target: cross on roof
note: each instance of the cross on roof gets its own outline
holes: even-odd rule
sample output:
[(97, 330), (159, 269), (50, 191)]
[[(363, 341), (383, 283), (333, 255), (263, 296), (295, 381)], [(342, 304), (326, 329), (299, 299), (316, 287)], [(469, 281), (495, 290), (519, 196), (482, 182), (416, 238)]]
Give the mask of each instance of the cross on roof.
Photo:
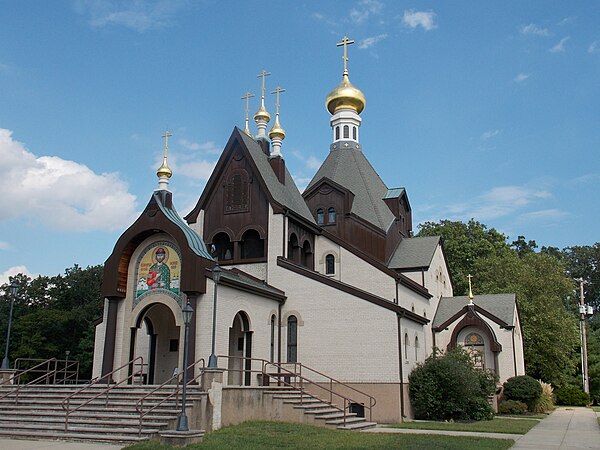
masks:
[(280, 94), (286, 91), (287, 90), (283, 89), (279, 86), (275, 87), (277, 88), (270, 94), (276, 94), (276, 114), (279, 114), (280, 100)]
[(265, 89), (265, 77), (271, 75), (271, 73), (264, 70), (266, 69), (263, 68), (260, 74), (257, 75), (258, 78), (262, 78), (262, 97), (261, 97), (264, 101)]
[(340, 42), (336, 44), (338, 47), (343, 45), (344, 49), (343, 59), (344, 63), (344, 74), (348, 75), (347, 64), (348, 59), (347, 54), (347, 46), (354, 43), (354, 40), (350, 40), (347, 36), (344, 36), (341, 42)]
[(166, 157), (168, 149), (168, 138), (172, 136), (172, 135), (167, 129), (162, 137), (163, 138), (165, 139), (165, 144), (164, 149), (165, 157)]

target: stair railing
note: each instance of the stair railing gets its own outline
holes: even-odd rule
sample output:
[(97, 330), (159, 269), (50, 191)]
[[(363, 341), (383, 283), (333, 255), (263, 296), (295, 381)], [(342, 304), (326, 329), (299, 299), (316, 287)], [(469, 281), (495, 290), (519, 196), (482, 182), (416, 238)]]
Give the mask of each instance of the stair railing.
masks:
[[(19, 393), (24, 387), (39, 383), (41, 380), (46, 379), (46, 384), (50, 384), (47, 382), (51, 379), (56, 380), (57, 365), (56, 364), (56, 358), (51, 358), (41, 362), (38, 364), (26, 370), (17, 370), (13, 376), (1, 383), (1, 385), (16, 386), (16, 387), (0, 397), (0, 400), (13, 395), (15, 396), (15, 404), (18, 404)], [(18, 384), (20, 378), (27, 374), (37, 373), (42, 371), (42, 375), (24, 384)]]
[[(181, 379), (183, 372), (174, 375), (163, 383), (139, 399), (136, 404), (136, 410), (139, 415), (139, 425), (138, 436), (141, 436), (143, 420), (147, 415), (169, 400), (175, 395), (175, 401), (176, 407), (179, 407), (179, 393), (181, 389), (180, 386)], [(168, 396), (152, 406), (151, 408), (144, 410), (144, 402), (150, 397), (158, 391), (171, 384), (174, 381), (176, 381), (176, 389)], [(200, 369), (198, 375), (187, 381), (188, 385), (196, 381), (200, 377), (201, 377), (205, 370), (205, 360), (201, 358), (187, 367), (186, 371), (193, 368), (198, 364), (200, 364)]]
[[(284, 385), (300, 392), (300, 404), (304, 404), (304, 397), (308, 397), (316, 400), (323, 401), (323, 399), (312, 393), (307, 391), (306, 386), (313, 386), (318, 389), (324, 391), (328, 394), (329, 400), (325, 402), (339, 409), (341, 408), (335, 404), (334, 399), (343, 404), (343, 409), (340, 410), (344, 412), (343, 423), (345, 427), (346, 423), (346, 412), (349, 408), (351, 404), (362, 404), (368, 411), (368, 415), (370, 422), (372, 419), (372, 410), (376, 403), (376, 398), (343, 382), (335, 379), (325, 374), (300, 363), (276, 363), (258, 358), (253, 358), (224, 355), (218, 355), (218, 358), (222, 358), (227, 360), (256, 361), (261, 363), (261, 371), (243, 368), (239, 369), (224, 369), (230, 372), (257, 373), (261, 374), (263, 380), (267, 380), (272, 377), (277, 379), (279, 385)], [(369, 402), (360, 402), (348, 396), (335, 391), (335, 386), (342, 387), (364, 397)], [(302, 374), (302, 370), (318, 375), (326, 380), (326, 385), (322, 385), (315, 381), (308, 378)], [(268, 371), (269, 366), (275, 368), (276, 372)]]
[[(108, 406), (109, 395), (115, 388), (133, 379), (140, 374), (135, 369), (137, 363), (143, 365), (143, 357), (139, 356), (130, 361), (109, 373), (96, 379), (96, 380), (86, 385), (65, 398), (61, 404), (62, 408), (65, 412), (65, 432), (68, 432), (68, 424), (70, 415), (97, 399), (105, 395), (105, 406)], [(78, 404), (72, 408), (71, 406), (71, 402), (76, 396), (80, 396), (83, 392), (91, 388), (106, 383), (107, 388), (82, 403)], [(128, 367), (132, 368), (131, 372), (127, 377), (116, 383), (111, 383), (114, 374)]]

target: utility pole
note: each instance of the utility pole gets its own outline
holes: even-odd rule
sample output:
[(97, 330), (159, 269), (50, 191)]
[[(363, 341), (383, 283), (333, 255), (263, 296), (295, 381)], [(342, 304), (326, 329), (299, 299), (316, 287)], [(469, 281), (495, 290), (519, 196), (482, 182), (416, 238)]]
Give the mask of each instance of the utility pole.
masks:
[(584, 289), (584, 283), (587, 283), (581, 278), (579, 279), (580, 287), (580, 308), (579, 308), (581, 315), (580, 323), (581, 341), (582, 374), (583, 380), (583, 388), (584, 392), (589, 393), (588, 361), (587, 346), (587, 323), (586, 319), (587, 309), (585, 304)]

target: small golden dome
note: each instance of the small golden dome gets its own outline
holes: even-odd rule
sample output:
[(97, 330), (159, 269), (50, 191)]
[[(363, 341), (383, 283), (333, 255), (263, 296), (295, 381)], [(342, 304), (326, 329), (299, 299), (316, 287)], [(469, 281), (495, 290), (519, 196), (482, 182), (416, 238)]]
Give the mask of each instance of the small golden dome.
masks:
[(162, 164), (157, 171), (157, 176), (160, 178), (164, 177), (169, 178), (172, 176), (172, 172), (168, 166), (167, 162), (165, 157)]
[(286, 136), (286, 133), (284, 129), (280, 126), (278, 118), (276, 117), (275, 123), (269, 132), (269, 138), (272, 140), (278, 138), (282, 140), (284, 140)]
[(271, 117), (270, 115), (263, 105), (261, 105), (261, 106), (257, 112), (254, 116), (254, 120), (257, 122), (261, 119), (264, 121), (268, 123), (269, 122)]
[(341, 83), (333, 90), (328, 94), (326, 101), (326, 107), (331, 114), (335, 114), (338, 110), (345, 109), (351, 109), (355, 111), (359, 114), (364, 110), (366, 103), (366, 99), (363, 93), (352, 85), (348, 77), (347, 73), (344, 73)]

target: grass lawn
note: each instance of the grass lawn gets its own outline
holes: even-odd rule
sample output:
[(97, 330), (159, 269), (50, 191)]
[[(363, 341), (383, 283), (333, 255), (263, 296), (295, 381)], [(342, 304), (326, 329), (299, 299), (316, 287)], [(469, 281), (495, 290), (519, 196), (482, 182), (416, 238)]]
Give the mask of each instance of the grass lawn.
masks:
[(515, 418), (520, 419), (518, 418), (525, 419), (543, 419), (549, 416), (547, 415), (549, 414), (539, 413), (525, 413), (527, 414), (518, 415), (504, 414), (496, 416), (498, 418)]
[(600, 406), (593, 406), (592, 409), (596, 412), (600, 412)]
[[(222, 449), (227, 450), (238, 449), (270, 449), (274, 448), (297, 449), (378, 449), (387, 448), (423, 450), (436, 449), (473, 449), (482, 450), (509, 449), (515, 442), (509, 439), (495, 439), (472, 437), (438, 436), (382, 433), (364, 433), (329, 429), (307, 425), (271, 422), (246, 422), (239, 425), (224, 428), (218, 431), (205, 435), (203, 443), (186, 447), (190, 450)], [(129, 445), (126, 450), (173, 450), (177, 447), (163, 446), (156, 442), (147, 442)]]
[(524, 434), (537, 424), (538, 420), (525, 420), (514, 418), (497, 418), (489, 421), (467, 422), (439, 422), (435, 421), (419, 422), (407, 422), (391, 426), (393, 427), (415, 429), (457, 431), (486, 432), (517, 434)]

